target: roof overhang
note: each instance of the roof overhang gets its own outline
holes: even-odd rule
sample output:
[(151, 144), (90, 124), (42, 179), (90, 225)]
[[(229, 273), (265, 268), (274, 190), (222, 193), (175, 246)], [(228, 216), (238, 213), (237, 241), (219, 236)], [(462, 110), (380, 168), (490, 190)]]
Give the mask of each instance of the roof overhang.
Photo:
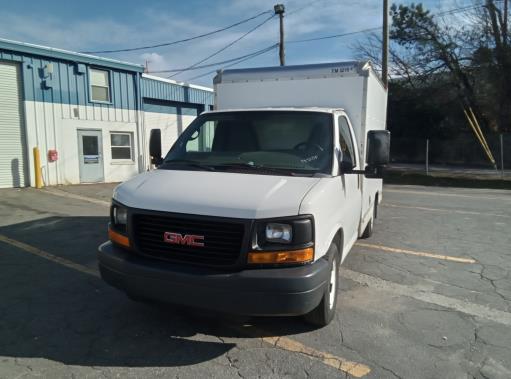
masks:
[(49, 47), (4, 39), (0, 39), (0, 49), (7, 50), (16, 53), (21, 53), (39, 56), (41, 57), (54, 58), (72, 62), (83, 63), (127, 71), (138, 72), (143, 72), (145, 68), (141, 65), (96, 56)]

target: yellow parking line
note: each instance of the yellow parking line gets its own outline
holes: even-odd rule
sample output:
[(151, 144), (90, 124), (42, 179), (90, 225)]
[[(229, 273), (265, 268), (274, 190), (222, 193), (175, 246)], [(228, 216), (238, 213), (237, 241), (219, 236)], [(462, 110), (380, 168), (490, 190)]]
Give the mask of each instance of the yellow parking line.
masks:
[(60, 257), (54, 255), (35, 247), (19, 241), (9, 238), (4, 235), (0, 234), (0, 242), (3, 242), (29, 253), (51, 261), (58, 264), (95, 277), (100, 277), (98, 271), (96, 270)]
[(408, 209), (414, 209), (426, 211), (437, 212), (456, 213), (460, 214), (475, 215), (481, 215), (493, 217), (507, 218), (511, 218), (511, 216), (507, 215), (480, 212), (472, 211), (467, 211), (455, 209), (445, 209), (439, 208), (423, 207), (413, 206), (401, 205), (389, 203), (382, 203), (381, 205), (385, 207), (401, 208)]
[(470, 195), (458, 193), (443, 192), (431, 191), (425, 191), (427, 190), (421, 191), (401, 189), (396, 189), (386, 188), (384, 192), (402, 193), (407, 194), (411, 194), (431, 196), (440, 196), (453, 197), (470, 198), (488, 200), (498, 200), (511, 201), (511, 197), (494, 196), (490, 196), (480, 195), (481, 196), (474, 195)]
[(368, 374), (371, 370), (368, 366), (339, 357), (328, 353), (322, 352), (304, 345), (299, 342), (286, 337), (262, 337), (263, 341), (278, 348), (291, 352), (301, 353), (309, 357), (320, 361), (325, 364), (335, 368), (354, 377), (360, 378)]
[[(350, 361), (325, 352), (318, 351), (299, 342), (286, 337), (262, 337), (263, 341), (275, 347), (291, 352), (304, 354), (310, 358), (318, 360), (325, 364), (358, 378), (363, 377), (371, 371), (369, 367), (359, 363)], [(100, 277), (98, 270), (89, 268), (85, 266), (57, 256), (35, 247), (0, 234), (0, 241), (20, 249), (24, 251), (66, 267), (96, 277)], [(259, 331), (261, 335), (268, 335), (269, 332), (263, 330)], [(246, 334), (246, 330), (238, 330), (241, 332)]]
[(473, 264), (478, 262), (476, 260), (469, 258), (464, 258), (444, 255), (427, 252), (417, 251), (406, 249), (394, 248), (376, 244), (372, 244), (360, 242), (356, 242), (356, 246), (364, 247), (392, 253), (398, 253), (424, 257), (437, 259), (451, 261), (461, 263)]

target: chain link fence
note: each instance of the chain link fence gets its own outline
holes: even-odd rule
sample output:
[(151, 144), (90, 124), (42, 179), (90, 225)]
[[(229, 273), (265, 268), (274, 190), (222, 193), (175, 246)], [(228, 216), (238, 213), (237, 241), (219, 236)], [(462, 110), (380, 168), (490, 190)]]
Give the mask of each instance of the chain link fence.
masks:
[[(493, 168), (481, 145), (473, 135), (462, 135), (455, 138), (449, 139), (429, 139), (429, 164), (458, 166), (463, 167)], [(427, 139), (397, 138), (391, 137), (391, 162), (396, 163), (425, 164), (426, 160)], [(502, 160), (505, 170), (511, 169), (511, 134), (502, 134), (502, 147), (501, 144), (501, 135), (487, 135), (486, 139), (495, 160), (498, 168), (502, 169)]]

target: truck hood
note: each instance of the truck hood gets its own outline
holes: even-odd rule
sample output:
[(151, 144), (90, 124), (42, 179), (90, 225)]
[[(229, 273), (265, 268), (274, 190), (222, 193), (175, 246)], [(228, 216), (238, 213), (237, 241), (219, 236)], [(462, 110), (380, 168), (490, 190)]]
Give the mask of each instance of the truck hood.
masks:
[(137, 176), (130, 180), (118, 186), (114, 191), (114, 199), (127, 206), (141, 209), (236, 218), (254, 219), (297, 215), (303, 198), (307, 193), (322, 178), (262, 175), (219, 172), (174, 170), (155, 170)]

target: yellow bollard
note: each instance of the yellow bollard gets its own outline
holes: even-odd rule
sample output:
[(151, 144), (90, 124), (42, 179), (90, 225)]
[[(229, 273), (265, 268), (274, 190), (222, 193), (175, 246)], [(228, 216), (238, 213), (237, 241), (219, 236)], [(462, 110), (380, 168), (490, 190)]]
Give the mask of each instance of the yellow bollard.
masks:
[(35, 187), (39, 189), (43, 187), (43, 183), (42, 176), (40, 158), (39, 148), (34, 146), (33, 151), (34, 160), (35, 180)]

